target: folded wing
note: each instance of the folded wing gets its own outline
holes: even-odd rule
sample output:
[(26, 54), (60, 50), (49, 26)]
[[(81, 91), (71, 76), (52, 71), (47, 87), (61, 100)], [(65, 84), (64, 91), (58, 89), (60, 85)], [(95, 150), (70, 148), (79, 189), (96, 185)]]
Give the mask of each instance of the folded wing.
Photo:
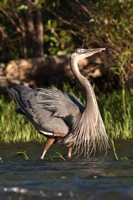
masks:
[[(20, 107), (18, 110), (19, 113), (23, 114), (33, 123), (37, 130), (41, 130), (43, 132), (51, 132), (68, 133), (72, 126), (74, 121), (75, 121), (76, 116), (81, 113), (80, 110), (84, 108), (83, 107), (74, 97), (70, 96), (70, 97), (66, 94), (64, 94), (57, 89), (47, 89), (39, 90), (37, 91), (27, 87), (23, 86), (17, 86), (15, 87), (10, 89), (9, 92), (18, 103)], [(77, 104), (74, 103), (77, 102)]]

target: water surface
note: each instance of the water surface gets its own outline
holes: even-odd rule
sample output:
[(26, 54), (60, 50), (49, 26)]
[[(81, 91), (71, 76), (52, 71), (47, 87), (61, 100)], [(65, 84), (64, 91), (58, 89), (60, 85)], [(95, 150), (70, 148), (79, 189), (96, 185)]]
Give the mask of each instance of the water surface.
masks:
[[(128, 200), (133, 199), (133, 141), (129, 141), (125, 142), (118, 142), (116, 146), (117, 148), (117, 153), (119, 157), (128, 157), (128, 160), (122, 160), (116, 161), (111, 151), (109, 151), (107, 156), (99, 155), (87, 159), (83, 158), (61, 160), (59, 159), (55, 159), (52, 161), (45, 160), (40, 162), (39, 158), (43, 150), (43, 144), (35, 143), (28, 143), (6, 144), (0, 144), (0, 156), (3, 160), (3, 162), (0, 162), (0, 200), (20, 200), (35, 199), (58, 200), (56, 199), (66, 200), (70, 199), (75, 200), (117, 200), (119, 199), (124, 200)], [(53, 155), (57, 151), (65, 155), (65, 148), (56, 145), (47, 153)], [(16, 153), (19, 151), (26, 151), (29, 158), (27, 161), (22, 158), (16, 158)]]

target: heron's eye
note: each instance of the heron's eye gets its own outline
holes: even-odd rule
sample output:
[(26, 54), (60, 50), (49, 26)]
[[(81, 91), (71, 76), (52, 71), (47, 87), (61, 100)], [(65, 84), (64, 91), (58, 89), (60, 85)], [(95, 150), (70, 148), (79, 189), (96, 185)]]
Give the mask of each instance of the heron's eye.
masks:
[(79, 54), (80, 53), (80, 49), (77, 49), (76, 52), (76, 54)]

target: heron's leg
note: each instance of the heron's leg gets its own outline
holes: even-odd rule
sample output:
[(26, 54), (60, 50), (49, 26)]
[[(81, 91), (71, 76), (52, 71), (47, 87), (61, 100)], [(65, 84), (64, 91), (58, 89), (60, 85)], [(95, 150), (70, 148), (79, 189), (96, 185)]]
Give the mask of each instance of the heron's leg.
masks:
[(72, 156), (72, 147), (69, 147), (68, 150), (68, 158), (71, 158)]
[(54, 142), (55, 140), (55, 138), (48, 138), (46, 142), (44, 150), (40, 159), (43, 160), (45, 155), (47, 151)]

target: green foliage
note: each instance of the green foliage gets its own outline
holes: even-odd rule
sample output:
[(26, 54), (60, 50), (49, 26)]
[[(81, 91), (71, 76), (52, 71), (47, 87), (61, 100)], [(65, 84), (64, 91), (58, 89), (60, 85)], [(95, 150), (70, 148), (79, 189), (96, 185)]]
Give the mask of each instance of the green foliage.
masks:
[(25, 160), (29, 160), (29, 158), (26, 152), (26, 151), (22, 152), (17, 152), (16, 157), (18, 157), (16, 158), (21, 157)]
[(0, 2), (0, 6), (6, 6), (8, 2), (8, 0), (4, 0)]
[(47, 156), (43, 159), (53, 161), (55, 159), (59, 159), (65, 161), (65, 158), (62, 156), (63, 155), (58, 152), (57, 151), (55, 155)]
[[(120, 1), (116, 0), (110, 1), (112, 0), (108, 0), (104, 1), (96, 1), (95, 6), (95, 12), (97, 13), (95, 16), (95, 22), (98, 39), (102, 37), (107, 43), (109, 49), (110, 48), (114, 49), (115, 52), (130, 51), (132, 52), (131, 44), (133, 38), (131, 32), (132, 34), (132, 28), (131, 23), (133, 19), (132, 13), (133, 11), (133, 2), (131, 1)], [(98, 24), (101, 25), (102, 28), (98, 30)]]
[(116, 152), (114, 141), (113, 139), (110, 139), (111, 144), (114, 155), (116, 160), (118, 161), (119, 159)]
[(3, 160), (0, 156), (0, 162), (3, 162)]
[(98, 98), (99, 105), (105, 124), (106, 128), (110, 138), (115, 139), (120, 139), (118, 138), (126, 139), (133, 138), (133, 106), (132, 101), (133, 103), (133, 97), (131, 93), (129, 93), (129, 91), (124, 90), (125, 95), (124, 96), (124, 103), (123, 100), (123, 91), (115, 91), (111, 94), (104, 94), (99, 97)]
[[(40, 25), (37, 21), (37, 10), (41, 17), (41, 21), (43, 25), (43, 32), (41, 36), (45, 55), (51, 55), (56, 54), (60, 55), (70, 53), (74, 48), (81, 47), (105, 47), (108, 52), (108, 58), (111, 63), (115, 60), (115, 69), (112, 70), (120, 77), (122, 87), (132, 78), (133, 70), (132, 64), (133, 62), (133, 51), (132, 46), (133, 36), (132, 32), (133, 10), (133, 1), (127, 0), (123, 0), (77, 1), (46, 0), (27, 1), (11, 1), (5, 0), (0, 4), (1, 38), (0, 51), (1, 61), (6, 62), (12, 59), (18, 59), (24, 57), (34, 57), (38, 56), (38, 45), (37, 41), (39, 40), (37, 28)], [(32, 31), (29, 29), (33, 26), (34, 27)], [(123, 91), (123, 99), (125, 98)]]
[[(0, 3), (2, 13), (0, 13), (1, 25), (4, 31), (2, 35), (2, 41), (6, 45), (1, 45), (1, 52), (4, 56), (5, 50), (9, 50), (8, 51), (9, 60), (11, 58), (15, 59), (21, 57), (22, 55), (25, 31), (27, 32), (29, 28), (27, 24), (27, 10), (30, 8), (32, 12), (31, 18), (36, 19), (36, 10), (39, 6), (41, 13), (43, 22), (44, 32), (43, 38), (44, 40), (44, 44), (45, 54), (61, 54), (71, 52), (75, 47), (80, 46), (95, 47), (104, 46), (108, 49), (114, 49), (115, 53), (126, 51), (124, 50), (132, 52), (132, 36), (133, 6), (133, 2), (129, 0), (124, 1), (122, 0), (86, 1), (80, 1), (79, 4), (74, 1), (62, 1), (58, 0), (54, 1), (48, 0), (38, 0), (29, 2), (27, 1), (11, 1), (5, 0)], [(28, 52), (34, 51), (30, 44), (29, 46)]]
[(45, 53), (47, 54), (51, 54), (53, 55), (57, 54), (59, 55), (68, 53), (66, 52), (71, 52), (73, 49), (73, 45), (69, 45), (69, 44), (72, 40), (72, 36), (67, 34), (67, 30), (57, 28), (59, 26), (56, 20), (53, 20), (49, 19), (46, 23), (45, 27), (45, 31), (44, 40), (46, 49)]

